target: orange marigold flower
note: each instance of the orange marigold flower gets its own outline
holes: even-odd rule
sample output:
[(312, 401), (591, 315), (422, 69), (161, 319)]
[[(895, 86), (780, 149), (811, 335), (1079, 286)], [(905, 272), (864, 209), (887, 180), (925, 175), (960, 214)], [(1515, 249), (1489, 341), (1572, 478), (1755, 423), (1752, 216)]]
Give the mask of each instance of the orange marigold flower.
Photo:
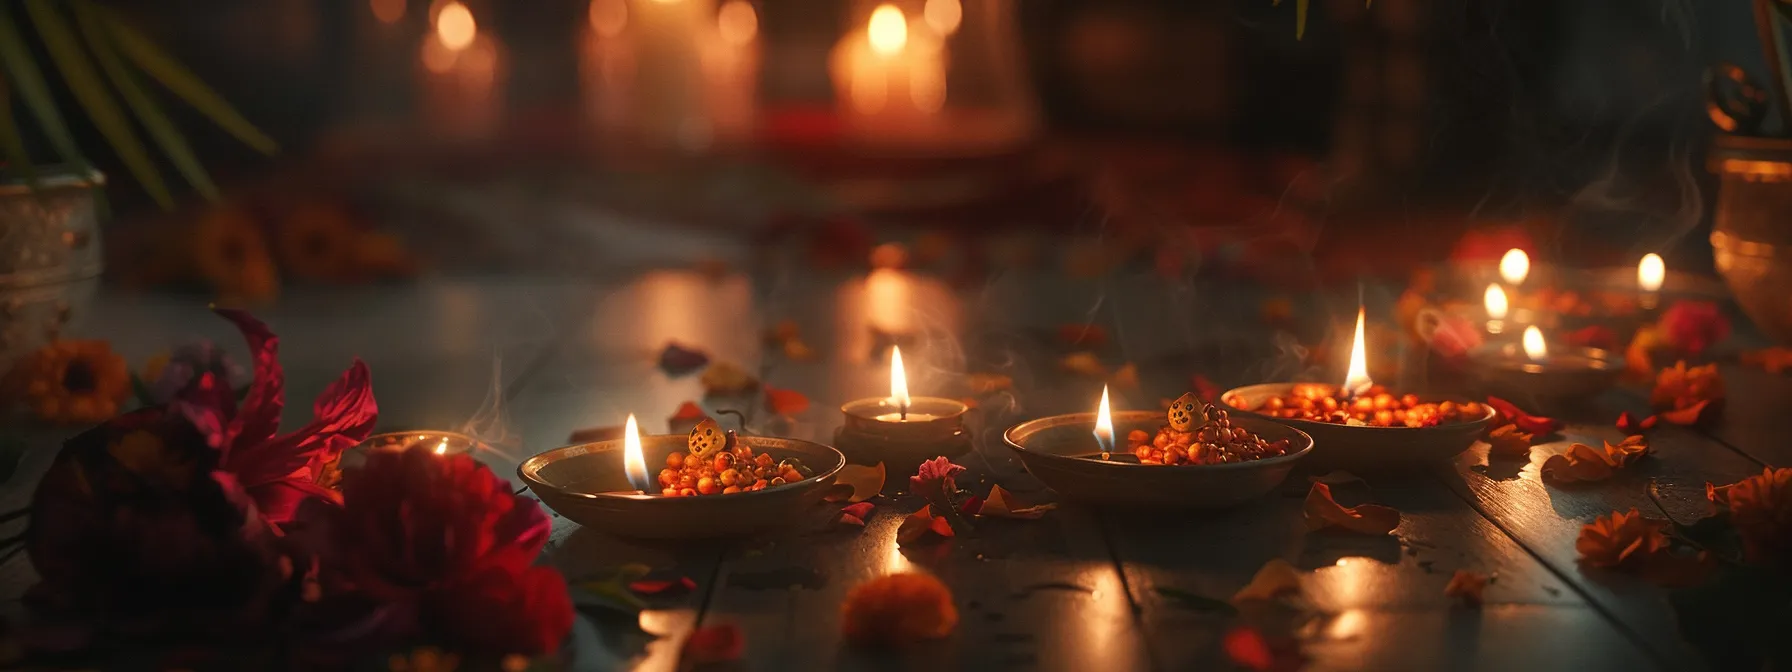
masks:
[(951, 590), (932, 575), (911, 572), (894, 574), (872, 579), (856, 586), (849, 592), (842, 608), (842, 622), (845, 638), (856, 645), (872, 647), (897, 647), (946, 636), (957, 626), (958, 616)]
[(1759, 564), (1792, 566), (1792, 468), (1766, 469), (1762, 474), (1744, 479), (1727, 489), (1727, 499), (1732, 522), (1743, 540), (1748, 559)]
[(190, 240), (190, 252), (197, 275), (217, 292), (221, 303), (234, 304), (257, 304), (272, 301), (279, 293), (279, 278), (263, 235), (254, 220), (241, 209), (227, 207), (212, 210), (199, 218), (194, 224)]
[(278, 233), (278, 250), (280, 259), (286, 270), (298, 277), (314, 281), (339, 282), (350, 280), (355, 271), (357, 232), (350, 217), (337, 206), (318, 203), (306, 203), (297, 207), (281, 222)]
[(41, 420), (61, 424), (93, 424), (109, 419), (118, 414), (120, 404), (131, 394), (129, 369), (123, 357), (113, 352), (108, 343), (100, 340), (68, 340), (52, 342), (18, 361), (11, 377), (29, 407)]
[(1575, 547), (1580, 554), (1582, 563), (1592, 567), (1615, 568), (1643, 561), (1648, 555), (1660, 552), (1669, 546), (1664, 523), (1643, 517), (1633, 508), (1624, 513), (1614, 512), (1609, 516), (1601, 516), (1583, 527)]
[(1664, 369), (1657, 375), (1656, 383), (1651, 395), (1651, 405), (1660, 410), (1670, 410), (1688, 409), (1702, 402), (1718, 402), (1725, 398), (1725, 386), (1715, 364), (1692, 367), (1688, 367), (1684, 361), (1679, 361), (1672, 367)]

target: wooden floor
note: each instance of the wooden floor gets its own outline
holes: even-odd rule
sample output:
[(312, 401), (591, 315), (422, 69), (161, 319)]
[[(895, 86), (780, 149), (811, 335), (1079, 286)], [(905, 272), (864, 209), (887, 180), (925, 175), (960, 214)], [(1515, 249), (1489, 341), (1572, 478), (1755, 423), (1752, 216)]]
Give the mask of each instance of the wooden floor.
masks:
[[(1406, 514), (1394, 536), (1376, 539), (1306, 532), (1301, 519), (1302, 473), (1261, 502), (1227, 513), (1101, 512), (1068, 505), (1038, 521), (990, 521), (973, 537), (918, 551), (896, 547), (895, 528), (917, 501), (881, 502), (863, 530), (793, 523), (784, 533), (744, 543), (673, 546), (637, 544), (586, 531), (559, 518), (546, 558), (575, 581), (625, 563), (641, 563), (696, 579), (698, 591), (659, 599), (637, 619), (588, 613), (576, 628), (575, 669), (671, 670), (682, 638), (697, 626), (732, 622), (744, 628), (750, 669), (1225, 670), (1221, 617), (1182, 606), (1162, 589), (1226, 598), (1272, 557), (1309, 571), (1304, 586), (1322, 617), (1302, 632), (1311, 670), (1618, 670), (1726, 668), (1748, 653), (1720, 642), (1689, 645), (1669, 593), (1629, 577), (1581, 570), (1573, 544), (1581, 526), (1597, 515), (1634, 507), (1659, 516), (1645, 491), (1652, 482), (1669, 512), (1683, 520), (1705, 515), (1704, 483), (1727, 483), (1792, 460), (1778, 423), (1792, 408), (1792, 380), (1729, 367), (1733, 404), (1712, 432), (1664, 429), (1654, 434), (1655, 455), (1607, 482), (1566, 489), (1540, 482), (1536, 466), (1571, 443), (1619, 437), (1611, 422), (1621, 410), (1644, 410), (1642, 390), (1615, 390), (1562, 415), (1576, 420), (1558, 440), (1535, 448), (1530, 463), (1489, 462), (1483, 444), (1425, 473), (1372, 477), (1362, 495)], [(288, 427), (309, 414), (308, 400), (358, 354), (372, 366), (383, 429), (459, 428), (478, 414), (490, 437), (511, 439), (505, 454), (484, 456), (498, 473), (511, 477), (520, 457), (563, 444), (575, 428), (618, 424), (632, 411), (654, 432), (680, 402), (703, 396), (695, 376), (671, 378), (654, 368), (653, 354), (670, 339), (763, 372), (768, 383), (801, 391), (815, 402), (792, 432), (825, 441), (837, 424), (840, 402), (887, 391), (887, 364), (871, 356), (871, 327), (918, 333), (921, 343), (907, 357), (915, 393), (957, 396), (963, 370), (1007, 372), (1018, 382), (1011, 407), (986, 406), (967, 484), (980, 492), (993, 482), (1036, 500), (1049, 497), (991, 437), (1019, 418), (1089, 407), (1100, 385), (1056, 372), (1052, 328), (1067, 321), (1100, 323), (1115, 337), (1103, 353), (1109, 363), (1139, 362), (1145, 389), (1118, 395), (1116, 407), (1155, 408), (1159, 397), (1177, 395), (1196, 371), (1230, 384), (1295, 373), (1290, 352), (1252, 325), (1256, 299), (1216, 287), (1162, 287), (1144, 277), (1080, 283), (1058, 277), (1006, 275), (970, 293), (902, 273), (799, 281), (784, 276), (710, 278), (665, 270), (620, 280), (464, 279), (374, 289), (300, 291), (262, 314), (278, 332), (288, 373)], [(842, 644), (837, 615), (844, 594), (860, 580), (913, 567), (934, 573), (954, 589), (963, 621), (951, 639), (901, 655), (858, 653)], [(81, 333), (111, 339), (135, 363), (187, 336), (206, 336), (243, 352), (234, 333), (196, 298), (105, 294)], [(24, 429), (33, 449), (0, 496), (0, 510), (20, 508), (66, 430)], [(821, 358), (794, 364), (762, 353), (760, 331), (781, 318), (797, 320)], [(1481, 609), (1460, 607), (1442, 591), (1458, 568), (1498, 574)], [(16, 600), (34, 576), (20, 555), (0, 568), (0, 595)]]

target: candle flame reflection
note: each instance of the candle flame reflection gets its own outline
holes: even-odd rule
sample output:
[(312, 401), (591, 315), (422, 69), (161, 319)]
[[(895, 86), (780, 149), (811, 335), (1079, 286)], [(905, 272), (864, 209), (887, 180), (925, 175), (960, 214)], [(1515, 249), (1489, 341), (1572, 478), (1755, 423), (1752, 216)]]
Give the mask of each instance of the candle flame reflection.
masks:
[(443, 438), (434, 450), (435, 454), (440, 455), (445, 455), (447, 451), (449, 441), (447, 438)]
[(1350, 395), (1358, 394), (1368, 389), (1374, 383), (1367, 372), (1365, 349), (1365, 311), (1360, 305), (1347, 372), (1344, 384), (1344, 392)]
[(1657, 291), (1662, 287), (1665, 277), (1665, 265), (1663, 260), (1658, 254), (1650, 253), (1641, 258), (1638, 268), (1638, 284), (1643, 291), (1652, 292)]
[(891, 371), (890, 375), (891, 387), (891, 402), (897, 406), (905, 417), (911, 402), (904, 367), (899, 347), (891, 346)]
[(1508, 284), (1516, 286), (1522, 284), (1526, 278), (1530, 269), (1530, 261), (1527, 254), (1523, 250), (1516, 248), (1512, 248), (1502, 257), (1499, 263), (1499, 271), (1501, 276)]
[(1540, 329), (1536, 325), (1531, 325), (1525, 331), (1522, 338), (1522, 346), (1527, 356), (1534, 361), (1542, 361), (1548, 357), (1547, 347)]
[(635, 489), (644, 492), (649, 492), (649, 481), (637, 422), (634, 415), (630, 414), (627, 418), (624, 430), (624, 464), (626, 476)]
[(867, 28), (870, 47), (879, 55), (890, 56), (902, 51), (907, 42), (908, 34), (906, 17), (900, 9), (891, 4), (882, 4), (875, 8), (871, 14)]
[(1112, 452), (1114, 447), (1114, 431), (1111, 416), (1108, 387), (1104, 385), (1102, 396), (1098, 409), (1094, 431), (1094, 435), (1104, 454)]
[(1509, 305), (1507, 296), (1503, 289), (1497, 284), (1490, 284), (1485, 291), (1484, 300), (1484, 305), (1489, 318), (1496, 320), (1503, 319), (1508, 315)]

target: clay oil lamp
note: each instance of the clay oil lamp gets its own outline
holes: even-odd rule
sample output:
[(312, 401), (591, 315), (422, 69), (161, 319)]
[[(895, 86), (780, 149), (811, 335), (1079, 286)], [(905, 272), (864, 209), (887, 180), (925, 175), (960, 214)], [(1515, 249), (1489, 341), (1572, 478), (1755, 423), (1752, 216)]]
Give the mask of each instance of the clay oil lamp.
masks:
[(1095, 412), (1051, 416), (1021, 423), (1005, 431), (1004, 440), (1032, 474), (1064, 498), (1095, 506), (1155, 509), (1215, 509), (1236, 506), (1262, 497), (1280, 484), (1296, 463), (1312, 451), (1313, 439), (1299, 430), (1267, 418), (1238, 415), (1207, 405), (1190, 392), (1171, 404), (1169, 411), (1110, 411), (1106, 388)]
[[(845, 462), (840, 452), (828, 446), (794, 439), (748, 436), (721, 430), (712, 419), (701, 422), (687, 435), (640, 435), (634, 416), (629, 415), (621, 438), (577, 444), (540, 453), (519, 464), (518, 474), (532, 492), (551, 509), (580, 525), (625, 537), (668, 540), (746, 537), (789, 524), (806, 508), (820, 500)], [(665, 465), (656, 479), (648, 465)]]
[(1472, 370), (1491, 392), (1516, 399), (1563, 400), (1593, 396), (1616, 384), (1624, 369), (1621, 358), (1608, 350), (1546, 342), (1541, 329), (1533, 325), (1525, 329), (1520, 341), (1485, 345), (1471, 352)]
[(1268, 383), (1235, 388), (1221, 395), (1221, 405), (1236, 414), (1276, 419), (1312, 436), (1316, 446), (1307, 466), (1320, 469), (1384, 470), (1406, 468), (1449, 458), (1472, 445), (1495, 414), (1492, 408), (1472, 400), (1439, 398), (1396, 392), (1373, 383), (1367, 372), (1364, 338), (1365, 313), (1360, 307), (1348, 368), (1343, 386), (1320, 383)]
[[(906, 474), (915, 472), (921, 462), (939, 456), (954, 457), (969, 453), (972, 439), (965, 428), (964, 419), (969, 407), (961, 401), (940, 397), (910, 396), (899, 345), (891, 347), (890, 397), (868, 398), (848, 402), (840, 408), (845, 422), (835, 435), (835, 443), (851, 463), (866, 465), (886, 464), (887, 473)], [(891, 479), (885, 482), (895, 485), (906, 485), (901, 479)]]

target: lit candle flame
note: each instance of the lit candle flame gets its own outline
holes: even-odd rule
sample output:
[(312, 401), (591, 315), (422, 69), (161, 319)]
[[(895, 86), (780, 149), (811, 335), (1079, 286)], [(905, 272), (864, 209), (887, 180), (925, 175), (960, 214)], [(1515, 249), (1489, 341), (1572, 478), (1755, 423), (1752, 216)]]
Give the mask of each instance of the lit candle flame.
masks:
[(743, 46), (752, 42), (757, 32), (757, 15), (751, 4), (744, 0), (730, 0), (719, 8), (717, 18), (719, 34), (723, 41), (734, 46)]
[(1112, 452), (1114, 445), (1114, 432), (1111, 417), (1108, 388), (1105, 384), (1097, 413), (1097, 417), (1093, 434), (1098, 442), (1104, 455)]
[(1522, 338), (1522, 346), (1527, 356), (1534, 361), (1544, 361), (1548, 355), (1546, 343), (1540, 330), (1537, 326), (1533, 325), (1526, 328)]
[(1353, 343), (1346, 376), (1343, 387), (1346, 394), (1355, 395), (1367, 390), (1373, 383), (1367, 372), (1365, 350), (1365, 310), (1359, 305), (1359, 313), (1355, 328)]
[(649, 479), (642, 448), (637, 422), (634, 415), (630, 414), (627, 418), (624, 430), (624, 465), (626, 475), (632, 486), (637, 490), (645, 492), (649, 489)]
[(1503, 289), (1497, 284), (1490, 284), (1485, 291), (1484, 300), (1484, 306), (1490, 319), (1499, 320), (1505, 319), (1509, 310), (1508, 299)]
[(1512, 248), (1502, 257), (1499, 263), (1499, 271), (1502, 278), (1509, 284), (1515, 286), (1522, 284), (1527, 276), (1530, 269), (1530, 261), (1527, 254), (1523, 250), (1516, 248)]
[(1641, 258), (1638, 268), (1638, 284), (1643, 291), (1654, 292), (1660, 290), (1665, 278), (1665, 265), (1663, 260), (1658, 254), (1650, 253)]
[(470, 10), (461, 2), (450, 2), (439, 11), (436, 18), (435, 32), (437, 40), (451, 51), (459, 51), (471, 45), (477, 36), (477, 23)]
[(924, 5), (923, 12), (923, 18), (925, 22), (942, 36), (949, 35), (956, 31), (961, 22), (963, 10), (959, 0), (927, 0)]
[(911, 400), (908, 389), (904, 367), (900, 352), (899, 347), (892, 346), (890, 383), (891, 387), (891, 402), (898, 406), (902, 415), (906, 416)]
[(434, 450), (435, 454), (440, 455), (445, 455), (447, 451), (449, 441), (447, 438), (443, 438)]
[(869, 43), (873, 51), (880, 55), (890, 56), (900, 52), (906, 44), (908, 36), (907, 21), (902, 11), (892, 4), (883, 4), (876, 7), (869, 17), (868, 34)]

